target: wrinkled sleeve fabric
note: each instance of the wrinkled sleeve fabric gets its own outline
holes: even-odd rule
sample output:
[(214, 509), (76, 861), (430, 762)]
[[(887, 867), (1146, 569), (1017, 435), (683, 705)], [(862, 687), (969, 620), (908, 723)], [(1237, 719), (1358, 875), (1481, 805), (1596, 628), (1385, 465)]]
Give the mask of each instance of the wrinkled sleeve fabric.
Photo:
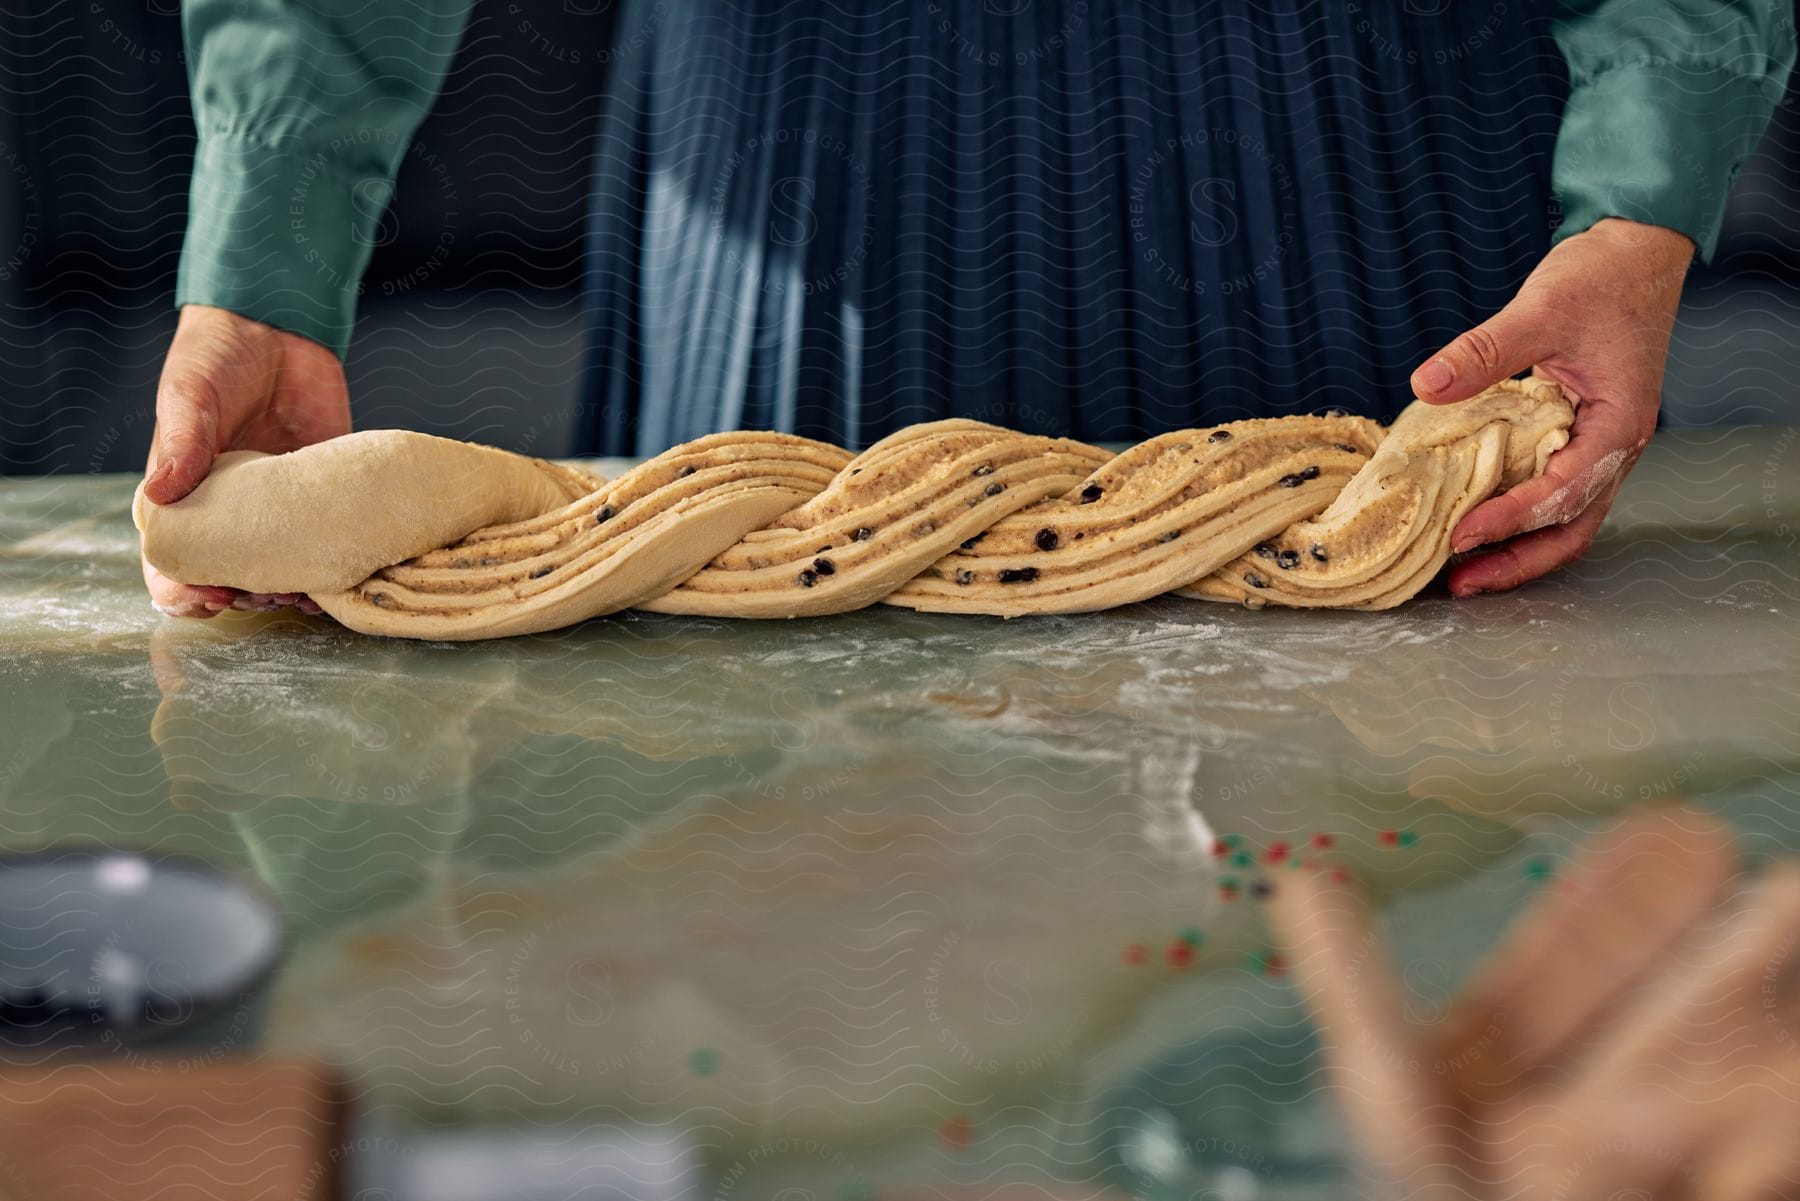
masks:
[(318, 341), (343, 356), (350, 338), (360, 283), (408, 141), (437, 94), (465, 27), (471, 0), (187, 0), (182, 11), (191, 95), (198, 137), (186, 234), (177, 278), (176, 303), (215, 305)]
[(1691, 238), (1707, 260), (1716, 248), (1729, 187), (1767, 128), (1795, 61), (1794, 0), (1570, 0), (1552, 31), (1569, 67), (1571, 91), (1556, 144), (1552, 182), (1565, 214), (1557, 239), (1585, 230), (1603, 217), (1616, 216), (1675, 229)]

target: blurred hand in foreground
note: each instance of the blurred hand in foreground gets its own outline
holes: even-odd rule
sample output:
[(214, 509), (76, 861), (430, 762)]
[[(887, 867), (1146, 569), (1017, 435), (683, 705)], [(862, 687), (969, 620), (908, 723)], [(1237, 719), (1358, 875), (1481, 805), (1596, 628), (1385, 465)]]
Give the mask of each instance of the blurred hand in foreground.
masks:
[(1407, 1021), (1405, 999), (1383, 940), (1355, 887), (1316, 876), (1284, 882), (1270, 913), (1328, 1045), (1332, 1077), (1353, 1134), (1393, 1198), (1540, 1201), (1769, 1201), (1800, 1196), (1800, 869), (1782, 865), (1742, 889), (1734, 888), (1735, 856), (1728, 830), (1690, 809), (1638, 815), (1592, 842), (1516, 924), (1438, 1022), (1424, 1029)]

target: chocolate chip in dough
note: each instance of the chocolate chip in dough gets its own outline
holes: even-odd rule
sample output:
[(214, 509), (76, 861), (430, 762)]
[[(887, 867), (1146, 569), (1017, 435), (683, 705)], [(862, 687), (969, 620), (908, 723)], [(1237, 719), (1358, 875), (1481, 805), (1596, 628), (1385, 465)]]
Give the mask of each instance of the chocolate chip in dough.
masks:
[(1099, 484), (1089, 484), (1083, 488), (1080, 494), (1080, 503), (1089, 504), (1098, 501), (1104, 493), (1104, 489)]
[(800, 572), (798, 576), (798, 581), (802, 587), (809, 588), (813, 587), (817, 583), (818, 577), (817, 573), (810, 569), (805, 569)]
[(1034, 541), (1039, 550), (1048, 552), (1056, 549), (1059, 544), (1059, 537), (1053, 529), (1045, 528), (1037, 531)]
[(814, 560), (811, 568), (820, 576), (829, 576), (835, 574), (835, 564), (828, 558), (821, 557)]
[(1232, 435), (1229, 430), (1216, 430), (1209, 434), (1208, 439), (1209, 443), (1216, 444), (1231, 440)]
[(999, 583), (1004, 584), (1035, 581), (1039, 576), (1039, 570), (1035, 567), (1022, 567), (1024, 568), (1002, 569), (998, 574)]
[(873, 536), (873, 529), (865, 526), (859, 528), (853, 532), (852, 537), (854, 541), (861, 542), (866, 541)]

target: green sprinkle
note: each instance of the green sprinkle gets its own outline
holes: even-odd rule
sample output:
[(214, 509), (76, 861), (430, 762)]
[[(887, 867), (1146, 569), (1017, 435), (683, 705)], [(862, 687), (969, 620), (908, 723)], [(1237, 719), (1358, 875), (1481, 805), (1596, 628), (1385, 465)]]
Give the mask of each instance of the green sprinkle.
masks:
[(1253, 862), (1253, 857), (1246, 852), (1239, 851), (1231, 856), (1230, 862), (1234, 867), (1243, 868), (1252, 866)]
[(1403, 848), (1413, 846), (1417, 841), (1417, 834), (1410, 830), (1402, 830), (1398, 836), (1398, 845)]
[(1198, 947), (1203, 940), (1203, 934), (1199, 929), (1190, 927), (1181, 931), (1179, 937), (1181, 941), (1191, 947)]
[(1259, 976), (1272, 977), (1285, 974), (1286, 966), (1279, 954), (1273, 948), (1249, 953), (1246, 962), (1246, 969)]
[(709, 1076), (715, 1073), (719, 1066), (719, 1057), (717, 1052), (710, 1048), (702, 1047), (694, 1050), (689, 1057), (689, 1065), (694, 1074), (702, 1076)]
[(1225, 834), (1219, 839), (1223, 844), (1234, 850), (1240, 849), (1243, 845), (1244, 840), (1242, 835), (1236, 834)]
[(1553, 867), (1549, 860), (1540, 858), (1528, 861), (1525, 866), (1526, 874), (1530, 879), (1540, 881), (1549, 879), (1553, 873)]

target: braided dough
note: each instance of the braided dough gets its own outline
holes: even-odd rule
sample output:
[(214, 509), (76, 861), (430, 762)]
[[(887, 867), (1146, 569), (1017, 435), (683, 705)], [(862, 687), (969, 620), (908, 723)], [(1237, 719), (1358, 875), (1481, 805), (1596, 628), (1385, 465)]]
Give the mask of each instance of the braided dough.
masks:
[(613, 480), (492, 449), (397, 430), (355, 433), (281, 456), (228, 453), (189, 498), (170, 506), (133, 504), (147, 560), (172, 578), (267, 592), (307, 593), (341, 623), (368, 634), (439, 639), (477, 639), (548, 630), (620, 609), (761, 618), (832, 614), (880, 602), (931, 611), (1012, 615), (1100, 610), (1167, 592), (1246, 603), (1379, 609), (1399, 604), (1426, 585), (1448, 558), (1450, 530), (1473, 505), (1533, 475), (1567, 439), (1573, 411), (1554, 383), (1510, 380), (1461, 405), (1411, 405), (1390, 429), (1347, 414), (1243, 421), (1161, 435), (1115, 456), (1092, 446), (955, 419), (907, 428), (855, 455), (826, 443), (768, 431), (717, 434), (674, 448)]

